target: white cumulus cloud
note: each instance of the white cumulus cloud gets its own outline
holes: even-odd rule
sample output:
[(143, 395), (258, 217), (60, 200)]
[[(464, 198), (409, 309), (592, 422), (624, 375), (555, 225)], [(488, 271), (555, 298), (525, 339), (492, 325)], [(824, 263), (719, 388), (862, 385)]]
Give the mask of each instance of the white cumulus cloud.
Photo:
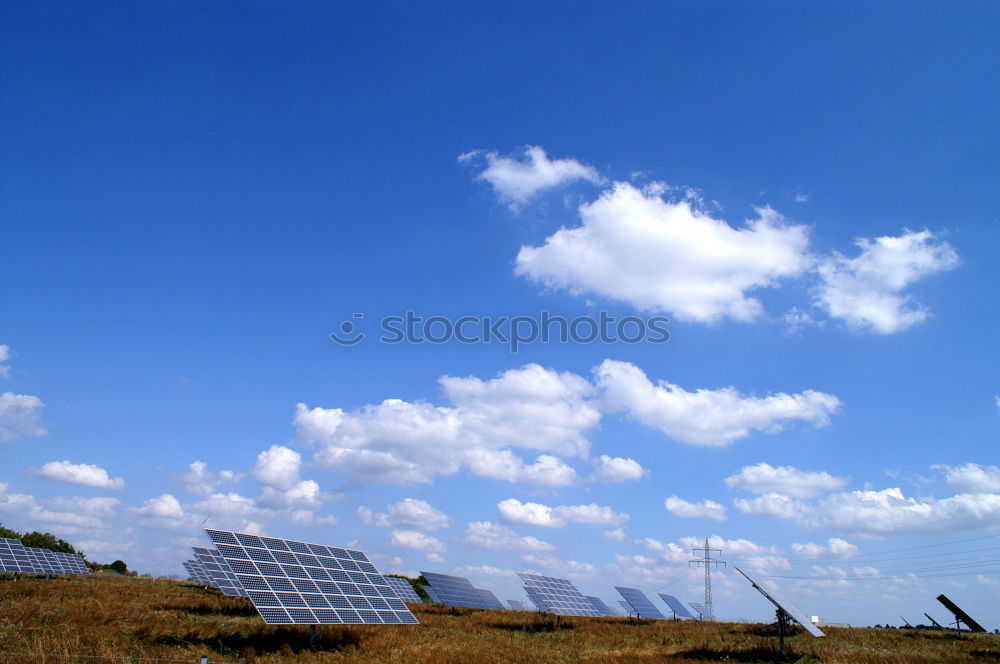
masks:
[(726, 520), (726, 511), (724, 506), (714, 501), (708, 500), (704, 500), (696, 503), (692, 503), (675, 496), (671, 496), (665, 500), (665, 506), (666, 510), (678, 517), (687, 518), (705, 518), (720, 521)]
[(490, 521), (468, 522), (464, 542), (478, 548), (495, 550), (506, 549), (533, 551), (555, 551), (555, 546), (549, 543), (530, 536), (521, 536), (508, 527)]
[(37, 437), (47, 435), (47, 431), (41, 426), (41, 414), (44, 404), (38, 396), (18, 394), (8, 391), (0, 394), (0, 442), (9, 441), (24, 437)]
[(631, 458), (613, 457), (606, 455), (601, 455), (596, 461), (597, 470), (594, 476), (595, 480), (607, 483), (617, 483), (643, 479), (649, 476), (649, 471), (642, 467), (640, 463)]
[(659, 190), (642, 190), (620, 181), (593, 202), (580, 206), (581, 226), (560, 229), (540, 246), (522, 246), (516, 261), (516, 273), (555, 288), (563, 288), (575, 294), (595, 294), (623, 301), (643, 310), (670, 313), (675, 319), (710, 323), (726, 317), (747, 322), (760, 316), (763, 310), (760, 301), (748, 294), (751, 290), (778, 285), (781, 279), (801, 275), (810, 265), (807, 227), (789, 224), (771, 208), (757, 209), (758, 216), (738, 229), (695, 208), (687, 200), (672, 202), (661, 198)]
[(615, 512), (612, 508), (595, 504), (559, 506), (554, 507), (534, 502), (521, 502), (513, 497), (500, 502), (497, 506), (503, 519), (507, 522), (556, 528), (562, 527), (568, 522), (601, 525), (619, 525), (627, 522), (629, 515)]
[(301, 454), (287, 447), (279, 445), (275, 445), (259, 453), (253, 472), (255, 479), (266, 485), (286, 490), (293, 488), (300, 481), (299, 476), (302, 464)]
[(641, 369), (627, 362), (606, 359), (595, 371), (597, 384), (601, 390), (604, 407), (610, 411), (624, 410), (641, 423), (659, 429), (672, 439), (691, 444), (714, 446), (724, 446), (749, 435), (752, 429), (772, 433), (780, 430), (787, 421), (807, 421), (815, 426), (826, 426), (842, 404), (836, 396), (812, 390), (794, 394), (780, 393), (764, 397), (744, 396), (731, 387), (714, 390), (702, 389), (690, 392), (679, 386), (663, 381), (653, 384)]
[(821, 261), (817, 267), (822, 283), (815, 291), (815, 303), (832, 317), (843, 320), (853, 329), (881, 334), (890, 334), (902, 331), (922, 322), (929, 316), (929, 311), (904, 292), (908, 287), (930, 275), (955, 268), (959, 263), (958, 254), (948, 243), (937, 239), (929, 230), (919, 232), (907, 231), (899, 236), (884, 236), (873, 239), (861, 238), (855, 241), (862, 254), (852, 259), (837, 253)]
[(368, 524), (383, 528), (398, 528), (411, 530), (432, 531), (449, 527), (453, 521), (447, 514), (431, 505), (427, 501), (411, 498), (406, 498), (401, 501), (387, 506), (384, 512), (374, 513), (363, 506), (358, 508), (358, 514), (362, 521)]
[(441, 541), (434, 537), (422, 532), (411, 530), (393, 530), (390, 534), (390, 541), (393, 545), (409, 549), (431, 553), (444, 553), (446, 549)]
[(731, 488), (746, 490), (758, 494), (779, 493), (800, 498), (809, 498), (825, 493), (842, 489), (848, 483), (848, 478), (831, 475), (830, 473), (818, 471), (804, 471), (791, 466), (774, 467), (766, 463), (760, 463), (752, 466), (747, 466), (724, 480), (726, 485)]
[(960, 491), (972, 493), (1000, 493), (1000, 467), (994, 466), (984, 466), (973, 463), (967, 463), (961, 466), (954, 467), (945, 465), (937, 465), (932, 468), (945, 472), (947, 483)]
[(825, 545), (811, 542), (803, 543), (793, 543), (792, 548), (796, 555), (805, 558), (818, 558), (847, 557), (855, 555), (858, 551), (858, 547), (843, 539), (834, 537), (829, 539)]
[(58, 481), (105, 489), (124, 489), (125, 483), (122, 478), (112, 478), (106, 470), (94, 464), (74, 464), (67, 460), (48, 462), (33, 472), (35, 476)]
[(205, 462), (197, 460), (189, 464), (188, 472), (181, 476), (181, 481), (186, 490), (192, 493), (203, 495), (209, 494), (215, 491), (223, 484), (236, 481), (237, 477), (236, 472), (229, 470), (222, 470), (217, 473), (211, 472)]
[[(542, 191), (580, 180), (585, 180), (597, 184), (603, 183), (604, 179), (595, 169), (574, 159), (550, 159), (544, 149), (538, 146), (529, 146), (524, 149), (524, 160), (499, 155), (496, 151), (483, 153), (487, 163), (486, 167), (476, 178), (488, 182), (500, 199), (510, 204), (511, 209), (516, 209)], [(468, 161), (478, 155), (479, 150), (460, 155), (459, 161)]]

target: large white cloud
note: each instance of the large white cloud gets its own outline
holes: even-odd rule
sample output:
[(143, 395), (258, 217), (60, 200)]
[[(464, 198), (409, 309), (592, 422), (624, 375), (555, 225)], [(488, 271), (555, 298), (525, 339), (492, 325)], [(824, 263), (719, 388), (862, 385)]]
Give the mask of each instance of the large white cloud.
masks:
[(413, 530), (404, 530), (393, 530), (390, 534), (390, 541), (393, 545), (413, 550), (422, 551), (426, 553), (444, 553), (446, 549), (443, 543), (436, 538), (425, 533)]
[(700, 502), (694, 503), (687, 501), (676, 496), (671, 496), (665, 500), (664, 506), (667, 511), (676, 516), (684, 518), (703, 518), (721, 521), (726, 520), (726, 511), (724, 506), (714, 501), (708, 500), (704, 500)]
[(464, 542), (478, 548), (495, 550), (508, 549), (531, 551), (555, 551), (555, 546), (549, 543), (530, 536), (521, 536), (508, 527), (490, 521), (468, 522)]
[(139, 517), (144, 524), (157, 528), (170, 529), (179, 529), (189, 525), (189, 516), (185, 511), (179, 500), (173, 494), (165, 493), (155, 497), (145, 500), (140, 507), (128, 510)]
[(743, 467), (740, 471), (726, 478), (724, 483), (731, 488), (747, 490), (757, 494), (778, 493), (801, 498), (809, 498), (825, 493), (841, 489), (848, 483), (848, 478), (836, 476), (822, 471), (804, 471), (791, 466), (774, 467), (766, 463), (760, 463), (755, 465)]
[(817, 268), (822, 282), (815, 292), (815, 303), (833, 317), (843, 320), (854, 329), (884, 334), (900, 332), (924, 321), (929, 315), (928, 310), (903, 292), (906, 288), (929, 275), (952, 269), (959, 264), (958, 254), (948, 243), (937, 239), (929, 230), (918, 232), (908, 231), (899, 236), (885, 236), (872, 239), (862, 238), (855, 241), (862, 254), (854, 258), (848, 258), (838, 253), (821, 261)]
[(478, 150), (459, 156), (460, 161), (467, 161), (483, 153), (488, 165), (476, 178), (490, 183), (500, 199), (510, 204), (511, 209), (516, 209), (543, 190), (552, 188), (578, 180), (585, 180), (597, 184), (604, 182), (604, 178), (593, 168), (573, 159), (549, 159), (544, 149), (537, 146), (529, 146), (524, 149), (524, 160), (519, 160), (492, 152), (482, 153)]
[(44, 404), (38, 396), (18, 394), (8, 391), (0, 394), (0, 442), (9, 441), (24, 437), (32, 437), (44, 436), (48, 433), (41, 424), (41, 414)]
[(550, 527), (562, 527), (568, 522), (601, 525), (620, 525), (628, 521), (629, 515), (615, 512), (611, 507), (598, 505), (594, 503), (581, 505), (551, 506), (533, 502), (522, 502), (513, 497), (499, 502), (497, 506), (504, 520), (513, 523)]
[(259, 453), (253, 472), (254, 477), (261, 483), (281, 489), (288, 490), (295, 486), (300, 480), (300, 472), (302, 464), (301, 455), (296, 451), (282, 445), (275, 445)]
[(124, 489), (125, 483), (122, 478), (112, 478), (106, 470), (94, 464), (74, 464), (67, 460), (48, 462), (33, 472), (35, 476), (53, 480), (97, 488), (110, 489)]
[(780, 393), (761, 398), (742, 395), (732, 387), (713, 390), (701, 389), (691, 392), (667, 382), (652, 383), (641, 369), (629, 363), (606, 359), (595, 372), (597, 384), (601, 389), (604, 408), (610, 411), (623, 410), (645, 425), (658, 428), (671, 438), (685, 443), (714, 446), (724, 446), (749, 435), (751, 430), (777, 432), (787, 422), (796, 420), (808, 422), (816, 426), (826, 426), (842, 404), (836, 396), (812, 390), (794, 394)]
[[(440, 384), (452, 405), (444, 406), (390, 399), (349, 412), (338, 409), (309, 408), (299, 403), (295, 420), (300, 441), (319, 446), (315, 459), (319, 465), (335, 468), (368, 479), (405, 483), (429, 482), (436, 474), (452, 475), (464, 467), (486, 476), (538, 484), (561, 485), (571, 482), (575, 472), (552, 454), (586, 457), (589, 445), (583, 433), (599, 424), (601, 414), (589, 401), (593, 388), (585, 379), (570, 373), (561, 373), (532, 364), (504, 372), (488, 382), (474, 377), (442, 377)], [(514, 447), (550, 453), (538, 457), (534, 469), (510, 451)]]
[[(86, 498), (74, 497), (68, 498), (58, 497), (46, 500), (38, 500), (32, 495), (8, 492), (8, 485), (0, 483), (0, 514), (7, 515), (24, 529), (38, 529), (48, 527), (56, 527), (60, 536), (84, 534), (91, 534), (107, 526), (107, 517), (112, 515), (119, 502), (116, 498), (105, 497)], [(5, 519), (5, 523), (11, 523)]]
[(794, 521), (811, 528), (821, 528), (844, 533), (882, 534), (950, 532), (1000, 526), (1000, 493), (975, 493), (957, 494), (943, 499), (907, 497), (898, 487), (881, 490), (862, 490), (830, 494), (815, 502), (809, 502), (778, 493), (768, 493), (753, 499), (736, 499), (734, 503), (738, 509), (747, 514)]
[(684, 321), (713, 322), (726, 317), (745, 322), (757, 318), (763, 311), (760, 301), (748, 295), (748, 291), (777, 285), (781, 279), (801, 275), (810, 265), (808, 232), (805, 226), (789, 224), (770, 208), (757, 209), (758, 218), (737, 229), (692, 207), (689, 201), (672, 202), (662, 199), (658, 191), (642, 191), (629, 184), (618, 182), (595, 201), (580, 207), (581, 226), (560, 229), (540, 246), (523, 246), (517, 257), (515, 272), (551, 287), (566, 289), (575, 294), (593, 293), (629, 303), (641, 310), (664, 312)]
[(384, 512), (375, 513), (362, 506), (358, 508), (358, 514), (363, 522), (383, 528), (397, 528), (409, 530), (432, 531), (449, 527), (453, 520), (445, 513), (422, 499), (406, 498), (401, 501), (387, 506)]

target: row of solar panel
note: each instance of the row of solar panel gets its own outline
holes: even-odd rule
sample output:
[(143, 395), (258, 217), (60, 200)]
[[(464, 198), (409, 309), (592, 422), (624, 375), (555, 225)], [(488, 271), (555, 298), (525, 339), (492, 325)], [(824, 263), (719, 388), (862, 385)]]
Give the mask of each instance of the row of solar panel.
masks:
[(72, 554), (31, 547), (26, 547), (18, 540), (10, 538), (0, 538), (0, 572), (15, 572), (41, 574), (76, 574), (87, 575), (89, 571), (83, 558), (77, 554)]

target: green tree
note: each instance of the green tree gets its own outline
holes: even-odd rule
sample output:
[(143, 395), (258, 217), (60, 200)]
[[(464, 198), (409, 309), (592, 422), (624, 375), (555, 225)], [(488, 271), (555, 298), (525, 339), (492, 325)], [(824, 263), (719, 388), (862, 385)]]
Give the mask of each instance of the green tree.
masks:
[(2, 523), (0, 523), (0, 538), (16, 539), (20, 540), (22, 536), (21, 534), (13, 530), (3, 527)]
[(46, 549), (53, 551), (73, 554), (77, 553), (74, 547), (68, 542), (50, 533), (42, 533), (35, 531), (24, 534), (21, 538), (23, 546)]
[(128, 570), (125, 562), (121, 560), (117, 560), (106, 567), (119, 574), (124, 575), (128, 575)]

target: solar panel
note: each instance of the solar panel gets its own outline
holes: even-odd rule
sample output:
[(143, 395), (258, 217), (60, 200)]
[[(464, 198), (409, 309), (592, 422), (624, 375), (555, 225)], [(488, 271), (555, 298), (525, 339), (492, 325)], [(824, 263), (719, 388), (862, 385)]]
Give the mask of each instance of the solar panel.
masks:
[(397, 596), (405, 602), (419, 603), (423, 601), (417, 593), (416, 593), (408, 579), (394, 576), (384, 576), (385, 580), (390, 587), (394, 590)]
[(486, 609), (504, 609), (502, 605), (492, 592), (474, 587), (467, 578), (431, 572), (420, 571), (429, 584), (425, 589), (434, 601), (449, 606)]
[(507, 600), (510, 610), (516, 610), (520, 611), (522, 610), (527, 610), (522, 601), (518, 600), (509, 599)]
[(595, 617), (601, 615), (594, 607), (592, 603), (580, 593), (576, 586), (566, 579), (519, 572), (518, 575), (525, 584), (525, 591), (529, 598), (539, 609), (560, 615)]
[(673, 613), (675, 617), (680, 618), (692, 619), (693, 617), (684, 605), (676, 597), (662, 593), (658, 593), (660, 598), (666, 603)]
[(595, 596), (585, 596), (585, 597), (599, 614), (597, 615), (612, 616), (616, 615), (604, 601)]
[(20, 540), (9, 538), (0, 538), (0, 571), (14, 572), (33, 573), (37, 571), (34, 565), (33, 558), (30, 558), (25, 548)]
[(973, 619), (963, 610), (943, 594), (936, 597), (947, 609), (953, 613), (957, 621), (964, 622), (972, 632), (984, 632), (986, 631), (978, 622)]
[(695, 610), (699, 615), (699, 619), (702, 620), (715, 621), (714, 613), (708, 610), (703, 604), (695, 602), (691, 602), (690, 604)]
[(224, 557), (215, 548), (201, 547), (192, 547), (196, 560), (210, 577), (212, 585), (228, 596), (248, 596), (246, 591)]
[(737, 571), (741, 573), (746, 579), (774, 605), (797, 622), (809, 633), (815, 637), (821, 637), (826, 635), (817, 627), (799, 610), (784, 599), (774, 593), (774, 591), (763, 586), (737, 567)]
[(417, 624), (417, 620), (363, 552), (297, 541), (224, 531), (205, 529), (266, 623), (275, 624)]
[(202, 565), (196, 560), (192, 559), (182, 563), (191, 577), (197, 582), (214, 587), (214, 583), (212, 578)]
[(619, 603), (628, 615), (636, 612), (631, 605), (627, 601), (623, 600), (619, 600)]
[(627, 587), (622, 587), (616, 586), (615, 588), (628, 603), (634, 611), (638, 613), (640, 617), (656, 619), (665, 619), (665, 617), (639, 589)]

